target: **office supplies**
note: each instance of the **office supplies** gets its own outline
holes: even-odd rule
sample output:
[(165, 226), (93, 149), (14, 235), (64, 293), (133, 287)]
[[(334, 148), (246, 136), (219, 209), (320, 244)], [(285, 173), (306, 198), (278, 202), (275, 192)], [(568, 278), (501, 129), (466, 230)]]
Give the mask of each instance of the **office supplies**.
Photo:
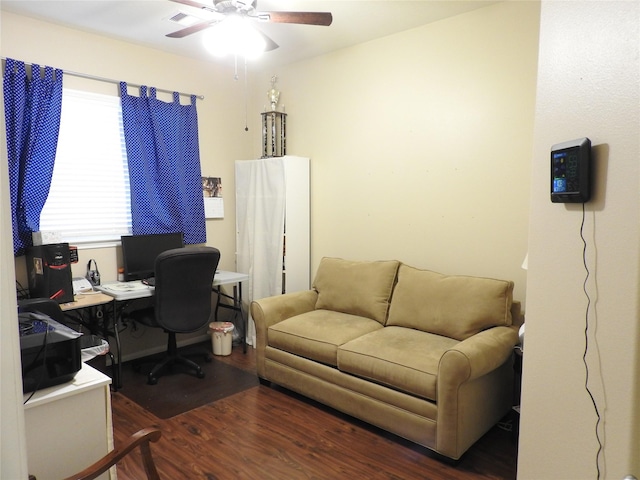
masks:
[(72, 283), (73, 287), (73, 291), (74, 295), (91, 291), (93, 290), (93, 287), (89, 281), (85, 278), (78, 277), (73, 279)]

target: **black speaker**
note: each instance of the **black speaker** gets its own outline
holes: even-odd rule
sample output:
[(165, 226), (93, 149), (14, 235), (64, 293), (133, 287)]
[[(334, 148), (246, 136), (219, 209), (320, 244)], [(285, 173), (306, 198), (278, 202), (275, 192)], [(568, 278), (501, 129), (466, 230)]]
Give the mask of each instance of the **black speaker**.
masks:
[(69, 247), (69, 243), (59, 243), (31, 247), (27, 249), (26, 260), (30, 294), (31, 298), (42, 297), (50, 298), (60, 303), (66, 303), (74, 300)]

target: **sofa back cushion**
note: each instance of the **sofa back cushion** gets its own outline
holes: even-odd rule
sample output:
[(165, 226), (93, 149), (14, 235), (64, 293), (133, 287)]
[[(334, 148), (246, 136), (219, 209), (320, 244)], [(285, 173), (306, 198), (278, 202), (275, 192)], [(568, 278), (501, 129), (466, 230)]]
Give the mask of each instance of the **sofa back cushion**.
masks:
[(464, 276), (449, 276), (426, 270), (421, 270), (405, 265), (401, 265), (398, 272), (398, 281), (393, 294), (387, 325), (397, 325), (445, 336), (459, 340), (463, 340), (485, 329), (495, 326), (511, 326), (511, 310), (514, 282), (487, 278)]
[(396, 279), (399, 262), (394, 260), (365, 262), (361, 261), (349, 261), (337, 258), (324, 257), (321, 261), (312, 287), (319, 293), (315, 309), (324, 309), (362, 316), (375, 320), (384, 325), (387, 318), (390, 299)]

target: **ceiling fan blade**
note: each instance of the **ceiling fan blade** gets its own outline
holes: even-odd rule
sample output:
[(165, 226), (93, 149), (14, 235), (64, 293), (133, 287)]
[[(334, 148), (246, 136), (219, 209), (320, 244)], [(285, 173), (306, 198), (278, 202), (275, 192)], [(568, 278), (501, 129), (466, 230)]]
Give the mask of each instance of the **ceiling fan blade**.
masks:
[(327, 12), (257, 12), (257, 17), (259, 20), (277, 23), (285, 23), (302, 24), (324, 26), (329, 26), (332, 22), (332, 14)]
[(207, 21), (196, 24), (174, 32), (168, 34), (165, 36), (172, 38), (181, 38), (203, 30), (219, 22), (219, 19), (214, 21)]
[(208, 11), (214, 12), (216, 11), (214, 7), (197, 1), (191, 0), (169, 0), (180, 4), (181, 4)]

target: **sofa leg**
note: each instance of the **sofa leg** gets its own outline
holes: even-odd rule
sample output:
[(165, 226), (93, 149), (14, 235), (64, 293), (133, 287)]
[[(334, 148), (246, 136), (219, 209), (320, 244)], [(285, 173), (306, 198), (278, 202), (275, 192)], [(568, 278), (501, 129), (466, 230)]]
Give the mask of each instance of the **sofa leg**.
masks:
[(261, 377), (258, 377), (259, 381), (260, 384), (268, 387), (272, 386), (270, 381), (265, 379)]

